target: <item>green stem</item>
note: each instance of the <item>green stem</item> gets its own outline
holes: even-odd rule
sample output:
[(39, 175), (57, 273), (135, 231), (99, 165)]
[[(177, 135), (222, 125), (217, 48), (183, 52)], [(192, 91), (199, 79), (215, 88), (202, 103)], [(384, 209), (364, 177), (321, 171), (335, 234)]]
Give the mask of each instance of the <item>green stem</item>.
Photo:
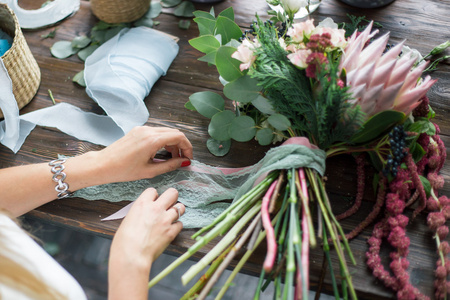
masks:
[(226, 209), (222, 213), (216, 217), (214, 221), (208, 225), (202, 228), (194, 234), (192, 235), (191, 239), (197, 239), (197, 237), (205, 232), (210, 230), (212, 228), (226, 217), (228, 213), (239, 207), (241, 204), (251, 200), (260, 196), (270, 185), (277, 177), (277, 172), (272, 172), (257, 185), (248, 192), (241, 197), (235, 201)]
[(320, 189), (316, 180), (316, 174), (313, 170), (307, 169), (307, 173), (311, 184), (315, 193), (317, 199), (325, 222), (336, 250), (340, 263), (343, 268), (343, 277), (347, 282), (352, 298), (353, 299), (357, 299), (356, 293), (354, 289), (350, 274), (346, 265), (344, 252), (342, 250), (340, 242), (337, 238), (338, 234), (334, 223), (331, 222), (327, 209), (322, 198), (322, 194)]
[(323, 243), (323, 249), (330, 268), (330, 275), (332, 283), (335, 299), (337, 300), (341, 299), (340, 296), (334, 272), (330, 255), (330, 249), (328, 241), (327, 233), (325, 228), (323, 228), (323, 234), (324, 238)]
[(189, 282), (202, 270), (208, 265), (226, 249), (232, 243), (233, 243), (239, 233), (246, 224), (260, 211), (261, 207), (261, 202), (259, 202), (251, 208), (246, 214), (239, 219), (239, 220), (211, 251), (210, 251), (198, 262), (194, 265), (189, 268), (189, 269), (181, 278), (183, 285), (185, 285)]

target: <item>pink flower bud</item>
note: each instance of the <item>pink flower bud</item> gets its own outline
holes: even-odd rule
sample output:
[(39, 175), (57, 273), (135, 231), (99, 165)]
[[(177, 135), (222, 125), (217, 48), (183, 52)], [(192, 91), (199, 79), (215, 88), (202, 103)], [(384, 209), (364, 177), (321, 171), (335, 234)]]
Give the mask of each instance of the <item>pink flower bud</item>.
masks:
[(431, 169), (436, 169), (439, 165), (440, 161), (440, 157), (437, 155), (432, 155), (429, 159), (428, 164)]
[(445, 255), (449, 254), (450, 252), (450, 246), (448, 242), (445, 241), (441, 243), (439, 247), (439, 251), (440, 251)]
[(450, 219), (450, 206), (448, 205), (447, 205), (442, 208), (442, 212), (446, 219)]
[(439, 205), (438, 201), (434, 199), (434, 198), (430, 196), (427, 201), (427, 209), (430, 211), (435, 211), (439, 210)]
[(427, 218), (427, 224), (430, 229), (434, 231), (436, 231), (438, 227), (444, 225), (446, 220), (444, 214), (440, 212), (432, 212), (431, 214), (430, 212)]
[(449, 232), (449, 228), (447, 226), (443, 225), (443, 226), (438, 227), (436, 232), (440, 239), (440, 240), (444, 240), (448, 234)]
[(446, 206), (450, 205), (450, 201), (448, 197), (444, 195), (440, 197), (439, 198), (439, 202), (442, 207), (445, 206)]
[(436, 189), (441, 189), (444, 185), (444, 180), (443, 176), (436, 174), (438, 173), (432, 172), (430, 173), (429, 173), (427, 177), (432, 187)]
[(435, 270), (435, 274), (437, 278), (446, 278), (447, 274), (447, 272), (444, 266), (440, 266)]

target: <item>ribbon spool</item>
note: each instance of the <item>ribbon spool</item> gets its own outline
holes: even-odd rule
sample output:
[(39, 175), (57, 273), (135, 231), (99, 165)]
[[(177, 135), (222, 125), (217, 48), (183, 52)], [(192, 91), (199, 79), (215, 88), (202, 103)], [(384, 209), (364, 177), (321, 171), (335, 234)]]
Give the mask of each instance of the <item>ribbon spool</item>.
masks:
[[(0, 20), (3, 20), (0, 24), (0, 29), (14, 39), (11, 47), (1, 58), (10, 78), (12, 82), (12, 87), (14, 96), (17, 102), (18, 108), (21, 109), (30, 102), (36, 93), (40, 85), (41, 75), (39, 67), (28, 46), (22, 32), (17, 18), (13, 11), (6, 4), (0, 4)], [(0, 118), (3, 118), (3, 114), (0, 110)]]
[(131, 22), (135, 21), (140, 18), (149, 10), (150, 6), (150, 0), (130, 0), (126, 1), (120, 0), (91, 0), (91, 9), (94, 15), (99, 19), (105, 22), (110, 23), (124, 23)]

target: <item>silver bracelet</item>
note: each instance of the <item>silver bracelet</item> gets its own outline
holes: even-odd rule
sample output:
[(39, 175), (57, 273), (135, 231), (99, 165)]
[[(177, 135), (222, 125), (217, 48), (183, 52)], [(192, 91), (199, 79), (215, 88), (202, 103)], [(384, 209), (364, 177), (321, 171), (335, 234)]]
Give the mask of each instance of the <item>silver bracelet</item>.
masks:
[(69, 191), (69, 186), (68, 184), (64, 182), (66, 175), (63, 171), (66, 168), (62, 165), (66, 162), (66, 159), (57, 159), (50, 162), (49, 161), (49, 166), (52, 166), (51, 171), (54, 175), (53, 174), (52, 180), (58, 184), (55, 187), (56, 192), (58, 192), (57, 199), (62, 199), (73, 196), (73, 193)]

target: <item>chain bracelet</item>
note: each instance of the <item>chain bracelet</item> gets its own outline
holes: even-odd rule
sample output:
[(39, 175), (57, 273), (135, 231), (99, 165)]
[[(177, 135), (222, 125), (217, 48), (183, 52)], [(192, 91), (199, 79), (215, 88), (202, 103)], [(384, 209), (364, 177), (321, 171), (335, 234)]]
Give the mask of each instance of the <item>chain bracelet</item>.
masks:
[(52, 180), (58, 184), (55, 187), (55, 191), (58, 193), (57, 198), (59, 199), (63, 199), (68, 197), (72, 197), (73, 193), (69, 191), (69, 185), (63, 181), (66, 179), (66, 174), (63, 172), (65, 168), (63, 164), (66, 162), (66, 159), (57, 159), (50, 162), (49, 161), (49, 166), (52, 166), (51, 171), (53, 174)]

